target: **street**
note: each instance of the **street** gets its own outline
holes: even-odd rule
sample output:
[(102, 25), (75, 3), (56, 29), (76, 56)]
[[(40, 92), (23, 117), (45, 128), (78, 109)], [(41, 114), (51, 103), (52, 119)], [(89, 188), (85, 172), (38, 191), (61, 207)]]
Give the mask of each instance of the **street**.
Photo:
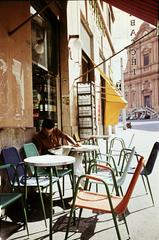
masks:
[(158, 131), (159, 133), (159, 120), (155, 120), (149, 119), (151, 120), (132, 120), (127, 122), (131, 122), (131, 124), (132, 128), (137, 130), (137, 129), (139, 130), (150, 131), (154, 132), (153, 131), (157, 132)]

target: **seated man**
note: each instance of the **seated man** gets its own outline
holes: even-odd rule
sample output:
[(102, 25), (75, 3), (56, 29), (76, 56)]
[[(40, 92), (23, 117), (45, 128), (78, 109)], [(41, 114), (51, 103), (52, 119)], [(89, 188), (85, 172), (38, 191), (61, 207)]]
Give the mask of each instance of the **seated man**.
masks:
[(46, 154), (48, 153), (48, 149), (59, 147), (62, 145), (62, 141), (65, 140), (69, 142), (73, 145), (75, 146), (79, 146), (79, 144), (71, 137), (64, 133), (60, 130), (59, 129), (54, 127), (54, 124), (52, 120), (50, 119), (45, 119), (42, 124), (42, 130), (33, 137), (33, 141), (35, 144), (40, 154)]
[[(80, 146), (80, 143), (78, 143), (71, 137), (64, 133), (60, 130), (59, 129), (54, 127), (54, 124), (52, 120), (50, 119), (45, 119), (42, 124), (42, 128), (40, 132), (36, 134), (33, 138), (33, 141), (36, 146), (38, 150), (40, 155), (47, 154), (49, 154), (48, 150), (52, 148), (60, 147), (62, 144), (63, 140), (64, 140), (70, 143), (75, 146)], [(84, 173), (84, 170), (82, 164), (82, 158), (81, 154), (71, 152), (69, 153), (68, 151), (68, 154), (74, 156), (76, 159), (76, 161), (74, 165), (75, 175), (79, 176), (80, 175)]]

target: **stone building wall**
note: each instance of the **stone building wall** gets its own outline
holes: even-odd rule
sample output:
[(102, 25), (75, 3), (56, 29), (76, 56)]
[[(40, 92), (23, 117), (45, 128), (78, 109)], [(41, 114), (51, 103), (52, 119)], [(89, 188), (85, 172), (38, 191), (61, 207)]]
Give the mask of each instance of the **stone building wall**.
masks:
[[(139, 31), (137, 33), (135, 38), (132, 40), (137, 42), (133, 44), (128, 48), (127, 55), (128, 55), (127, 66), (124, 75), (125, 96), (127, 101), (128, 101), (127, 112), (131, 112), (134, 108), (147, 107), (145, 106), (152, 108), (154, 111), (159, 112), (159, 80), (158, 82), (159, 76), (158, 67), (159, 62), (158, 51), (158, 44), (157, 35), (155, 30), (153, 31), (154, 28), (149, 25), (149, 24), (144, 22), (140, 27)], [(136, 41), (141, 38), (142, 40)], [(152, 32), (149, 34), (147, 33)]]

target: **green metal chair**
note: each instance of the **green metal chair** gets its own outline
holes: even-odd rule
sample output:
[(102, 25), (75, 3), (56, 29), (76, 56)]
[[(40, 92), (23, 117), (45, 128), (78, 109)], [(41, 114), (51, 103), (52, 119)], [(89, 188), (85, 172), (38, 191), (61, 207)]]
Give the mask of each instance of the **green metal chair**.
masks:
[[(6, 147), (2, 148), (1, 152), (2, 160), (4, 164), (11, 164), (15, 167), (16, 171), (16, 176), (14, 169), (6, 169), (7, 174), (9, 183), (12, 189), (15, 190), (20, 187), (20, 191), (21, 190), (26, 193), (25, 194), (25, 202), (27, 202), (27, 197), (28, 189), (33, 190), (38, 190), (39, 192), (41, 204), (42, 209), (44, 218), (45, 226), (47, 227), (46, 219), (46, 215), (45, 208), (41, 191), (42, 191), (51, 185), (50, 184), (49, 178), (44, 176), (38, 177), (38, 183), (36, 177), (28, 175), (26, 167), (20, 156), (19, 152), (18, 151), (15, 147), (11, 146), (12, 147)], [(57, 183), (58, 185), (59, 179), (58, 177), (53, 177), (52, 182), (52, 184)]]
[[(128, 152), (125, 150), (123, 159), (122, 160), (122, 164), (121, 169), (120, 176), (115, 176), (116, 180), (117, 188), (119, 188), (121, 192), (122, 196), (123, 195), (122, 186), (124, 183), (128, 174), (129, 170), (130, 170), (133, 158), (135, 155), (135, 147), (134, 147), (129, 151)], [(90, 173), (88, 173), (95, 177), (99, 178), (106, 182), (108, 186), (111, 186), (114, 190), (114, 180), (111, 173), (113, 172), (109, 170), (109, 167), (98, 164), (93, 164), (90, 169)], [(101, 183), (92, 180), (90, 183)], [(95, 172), (91, 171), (92, 170), (94, 169), (95, 166)]]
[(121, 156), (121, 154), (124, 154), (124, 150), (122, 153), (122, 149), (130, 149), (130, 147), (132, 144), (132, 142), (134, 138), (135, 134), (133, 134), (130, 139), (130, 140), (129, 144), (126, 144), (123, 138), (119, 137), (115, 137), (110, 140), (108, 155), (108, 159), (110, 156), (114, 158), (114, 159), (122, 157)]
[[(27, 144), (23, 144), (23, 148), (25, 156), (26, 157), (39, 156), (39, 153), (34, 143), (25, 143)], [(38, 176), (44, 175), (45, 176), (49, 175), (48, 174), (45, 169), (41, 168), (37, 168), (37, 172)], [(34, 167), (30, 166), (31, 174), (33, 175), (35, 174), (34, 169)]]
[(115, 138), (111, 139), (109, 146), (109, 153), (107, 153), (111, 156), (116, 157), (114, 156), (119, 156), (121, 149), (122, 149), (126, 148), (125, 141), (124, 143), (124, 139), (117, 137), (113, 137)]
[[(1, 192), (0, 195), (0, 210), (5, 209), (11, 205), (12, 205), (19, 200), (21, 201), (22, 208), (23, 210), (24, 220), (24, 224), (26, 228), (27, 232), (28, 237), (29, 235), (29, 233), (27, 221), (27, 216), (25, 207), (23, 199), (23, 194), (20, 192), (11, 192), (7, 193), (5, 192)], [(4, 164), (6, 165), (1, 165), (0, 167), (0, 171), (6, 171), (7, 169), (11, 169), (11, 167), (14, 172), (15, 172), (15, 177), (16, 175), (16, 171), (13, 165), (9, 164)], [(0, 217), (1, 219), (1, 214)]]

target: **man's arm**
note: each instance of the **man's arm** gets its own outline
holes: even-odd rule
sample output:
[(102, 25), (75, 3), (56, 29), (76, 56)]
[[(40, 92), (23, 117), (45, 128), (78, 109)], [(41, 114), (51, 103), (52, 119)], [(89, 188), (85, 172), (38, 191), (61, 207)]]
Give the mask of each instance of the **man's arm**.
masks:
[(59, 137), (64, 140), (65, 140), (70, 143), (74, 145), (75, 146), (80, 146), (81, 144), (76, 142), (72, 137), (62, 132), (61, 130), (57, 129), (56, 128), (56, 132)]
[(66, 138), (67, 141), (76, 146), (81, 146), (81, 144), (80, 143), (75, 141), (71, 136), (65, 134)]

